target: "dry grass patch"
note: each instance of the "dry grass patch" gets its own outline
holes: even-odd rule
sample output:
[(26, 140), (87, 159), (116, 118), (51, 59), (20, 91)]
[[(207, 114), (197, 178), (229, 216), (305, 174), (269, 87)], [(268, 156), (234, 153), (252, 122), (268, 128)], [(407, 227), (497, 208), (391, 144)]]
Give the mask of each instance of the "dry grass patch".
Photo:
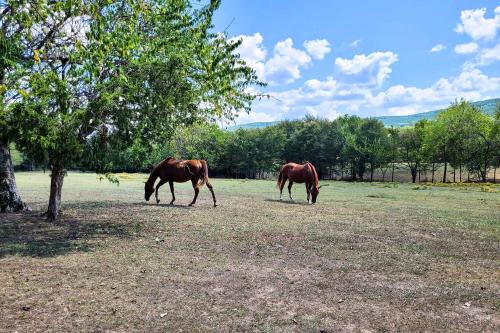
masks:
[[(406, 183), (396, 187), (336, 182), (321, 191), (317, 205), (306, 205), (303, 186), (294, 189), (297, 202), (277, 201), (275, 182), (212, 180), (221, 206), (213, 209), (207, 189), (203, 189), (197, 207), (186, 208), (193, 194), (190, 186), (177, 185), (178, 206), (158, 205), (142, 202), (142, 176), (117, 186), (95, 181), (95, 175), (70, 174), (65, 184), (63, 218), (58, 224), (46, 224), (35, 215), (3, 215), (0, 227), (0, 291), (1, 331), (103, 331), (248, 332), (427, 331), (499, 331), (499, 245), (498, 219), (499, 195), (479, 192), (457, 192), (443, 187), (424, 191), (414, 191)], [(19, 174), (18, 179), (27, 200), (43, 207), (46, 193), (45, 176), (38, 174)], [(162, 190), (162, 203), (169, 198), (168, 190)]]

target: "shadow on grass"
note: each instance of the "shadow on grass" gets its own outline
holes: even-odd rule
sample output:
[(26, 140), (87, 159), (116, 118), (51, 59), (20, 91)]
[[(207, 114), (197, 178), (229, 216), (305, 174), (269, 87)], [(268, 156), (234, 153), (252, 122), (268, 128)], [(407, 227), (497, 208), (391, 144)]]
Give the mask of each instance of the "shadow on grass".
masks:
[(113, 237), (131, 237), (135, 225), (114, 223), (106, 220), (86, 222), (82, 220), (66, 220), (63, 216), (62, 220), (56, 223), (49, 223), (37, 213), (31, 213), (27, 214), (19, 213), (17, 214), (1, 214), (0, 231), (0, 258), (16, 255), (20, 256), (43, 257), (51, 257), (76, 252), (86, 252), (91, 250), (94, 245), (89, 240), (100, 237), (104, 238)]
[(132, 207), (164, 207), (168, 207), (178, 209), (191, 209), (197, 207), (196, 203), (193, 207), (188, 206), (188, 203), (184, 204), (177, 204), (171, 205), (168, 203), (161, 203), (157, 204), (153, 201), (148, 202), (144, 201), (132, 202), (110, 201), (87, 201), (83, 202), (67, 202), (63, 203), (63, 209), (84, 209), (88, 210), (105, 208), (106, 209), (112, 208), (115, 209), (124, 209)]
[(308, 202), (296, 201), (287, 200), (271, 199), (264, 199), (264, 201), (271, 202), (276, 202), (284, 204), (297, 205), (309, 206), (310, 204), (306, 203)]

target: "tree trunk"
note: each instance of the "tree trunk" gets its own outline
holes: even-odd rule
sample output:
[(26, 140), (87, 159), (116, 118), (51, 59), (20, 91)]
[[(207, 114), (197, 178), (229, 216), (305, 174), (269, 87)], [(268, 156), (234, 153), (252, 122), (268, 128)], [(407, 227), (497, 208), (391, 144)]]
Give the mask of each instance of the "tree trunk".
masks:
[(47, 213), (47, 219), (50, 221), (54, 221), (58, 219), (60, 210), (61, 202), (61, 197), (63, 182), (66, 172), (62, 167), (52, 167), (51, 178), (50, 195), (48, 208)]
[(421, 171), (419, 167), (418, 172), (418, 182), (421, 183)]
[(432, 165), (432, 183), (434, 183), (435, 169), (435, 162), (433, 162)]
[(371, 163), (370, 166), (370, 182), (373, 182), (374, 168), (373, 163)]
[(391, 182), (394, 182), (394, 174), (395, 164), (393, 161), (392, 166), (392, 171)]
[(462, 180), (462, 164), (460, 164), (459, 169), (459, 181), (461, 184)]
[(444, 165), (443, 181), (443, 183), (446, 183), (447, 179), (447, 163), (445, 160)]
[(456, 169), (454, 166), (453, 171), (453, 181), (455, 184), (456, 180)]
[(494, 170), (493, 181), (494, 185), (496, 182), (496, 172), (497, 168), (495, 166)]
[(415, 183), (416, 181), (417, 173), (417, 169), (415, 168), (410, 168), (411, 172), (412, 179), (412, 183)]
[(7, 144), (0, 142), (0, 212), (14, 212), (22, 210), (29, 209), (22, 201), (16, 185), (16, 182), (10, 152)]

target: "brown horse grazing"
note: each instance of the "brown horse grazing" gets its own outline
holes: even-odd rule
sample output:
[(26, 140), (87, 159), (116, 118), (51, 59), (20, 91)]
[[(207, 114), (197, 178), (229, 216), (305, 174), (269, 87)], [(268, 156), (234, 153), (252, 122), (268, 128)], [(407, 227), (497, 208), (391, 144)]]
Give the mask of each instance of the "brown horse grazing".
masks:
[(172, 157), (168, 157), (157, 165), (150, 174), (149, 178), (145, 184), (145, 200), (149, 201), (150, 197), (155, 191), (154, 184), (157, 178), (160, 178), (160, 182), (156, 185), (156, 202), (159, 203), (158, 190), (162, 185), (168, 182), (169, 183), (172, 196), (171, 205), (175, 202), (174, 186), (174, 182), (184, 182), (191, 181), (195, 192), (194, 198), (193, 199), (189, 206), (195, 205), (199, 192), (199, 188), (205, 184), (207, 185), (213, 197), (214, 207), (216, 207), (216, 200), (212, 185), (209, 183), (208, 174), (208, 167), (206, 161), (202, 160), (177, 160)]
[(286, 164), (281, 167), (277, 184), (280, 189), (280, 200), (282, 200), (282, 191), (285, 184), (288, 179), (289, 181), (288, 189), (290, 198), (293, 202), (294, 200), (291, 194), (291, 189), (294, 182), (301, 183), (305, 183), (307, 194), (307, 198), (308, 204), (310, 201), (310, 197), (313, 204), (315, 203), (321, 187), (322, 186), (318, 186), (318, 176), (315, 167), (310, 163), (308, 162), (302, 165), (294, 163), (290, 163)]

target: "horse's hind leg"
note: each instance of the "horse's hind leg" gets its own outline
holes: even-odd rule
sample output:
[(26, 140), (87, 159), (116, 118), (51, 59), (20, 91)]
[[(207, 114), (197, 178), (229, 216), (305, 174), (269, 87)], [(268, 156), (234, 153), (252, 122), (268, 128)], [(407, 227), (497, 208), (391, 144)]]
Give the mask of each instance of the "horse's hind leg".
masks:
[(169, 184), (172, 196), (172, 201), (171, 199), (170, 205), (174, 205), (173, 204), (175, 200), (174, 187), (173, 181), (169, 181)]
[(282, 200), (282, 192), (284, 187), (287, 180), (287, 179), (284, 175), (282, 179), (282, 180), (279, 186), (280, 190), (280, 200)]
[(216, 202), (216, 198), (213, 190), (213, 186), (208, 182), (210, 181), (206, 181), (206, 185), (210, 191), (212, 195), (214, 204), (214, 208), (215, 207), (217, 206)]
[(189, 206), (193, 206), (196, 202), (199, 192), (198, 180), (196, 179), (192, 179), (192, 183), (195, 193), (194, 197), (192, 201), (189, 205)]
[(293, 181), (289, 180), (288, 190), (289, 192), (289, 196), (292, 202), (293, 200), (294, 202), (293, 196), (292, 198), (291, 190), (293, 183)]

